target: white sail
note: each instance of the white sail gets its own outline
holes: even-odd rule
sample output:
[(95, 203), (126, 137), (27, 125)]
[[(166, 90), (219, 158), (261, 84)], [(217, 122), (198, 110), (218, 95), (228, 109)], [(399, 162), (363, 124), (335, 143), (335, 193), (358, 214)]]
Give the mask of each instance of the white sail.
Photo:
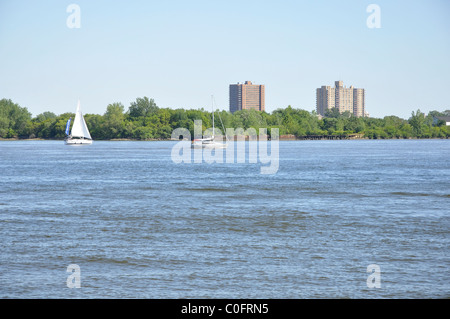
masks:
[(91, 139), (91, 135), (90, 134), (83, 116), (82, 111), (81, 113), (80, 101), (78, 101), (78, 103), (74, 121), (73, 124), (71, 133), (72, 137), (82, 137), (86, 138)]

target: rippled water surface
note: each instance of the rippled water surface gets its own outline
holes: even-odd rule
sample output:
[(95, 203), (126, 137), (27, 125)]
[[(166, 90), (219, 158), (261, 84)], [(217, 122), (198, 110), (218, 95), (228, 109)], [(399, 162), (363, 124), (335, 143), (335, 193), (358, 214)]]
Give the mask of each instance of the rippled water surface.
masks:
[[(450, 232), (450, 140), (399, 140), (373, 141), (280, 141), (279, 168), (276, 174), (262, 175), (259, 163), (173, 163), (170, 153), (176, 142), (95, 142), (90, 146), (67, 146), (59, 141), (0, 141), (0, 298), (435, 298), (450, 297)], [(67, 288), (67, 267), (70, 263), (80, 266), (81, 288)], [(381, 288), (367, 288), (367, 266), (373, 264), (380, 266)]]

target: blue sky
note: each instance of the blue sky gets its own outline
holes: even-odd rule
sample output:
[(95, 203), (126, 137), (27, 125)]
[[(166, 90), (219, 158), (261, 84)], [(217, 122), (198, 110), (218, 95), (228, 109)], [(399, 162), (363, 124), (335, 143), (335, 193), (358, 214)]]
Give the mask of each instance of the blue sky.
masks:
[[(34, 116), (45, 111), (57, 113), (74, 112), (79, 97), (84, 113), (103, 114), (110, 103), (121, 102), (127, 107), (138, 97), (148, 96), (155, 99), (157, 106), (175, 108), (210, 108), (211, 95), (215, 96), (218, 109), (228, 109), (228, 85), (249, 80), (266, 86), (266, 112), (290, 106), (310, 111), (315, 109), (315, 89), (323, 85), (334, 85), (334, 80), (343, 80), (345, 85), (366, 88), (366, 109), (374, 118), (393, 114), (407, 119), (412, 111), (419, 108), (423, 111), (450, 109), (448, 94), (450, 86), (450, 0), (415, 1), (344, 0), (340, 1), (311, 0), (307, 1), (253, 1), (218, 0), (200, 1), (42, 1), (0, 0), (0, 98), (7, 98), (27, 108)], [(365, 10), (372, 2), (381, 8), (381, 28), (367, 28), (366, 21), (370, 14)], [(67, 8), (71, 3), (79, 4), (81, 28), (67, 28)]]

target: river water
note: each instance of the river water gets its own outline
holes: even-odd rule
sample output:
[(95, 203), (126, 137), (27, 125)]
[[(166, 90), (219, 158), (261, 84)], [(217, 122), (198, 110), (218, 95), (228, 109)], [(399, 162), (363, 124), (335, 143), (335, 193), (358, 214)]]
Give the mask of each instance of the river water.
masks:
[[(0, 298), (7, 298), (363, 298), (450, 298), (450, 140), (355, 140), (351, 141), (279, 141), (279, 166), (274, 174), (261, 174), (261, 163), (236, 163), (175, 163), (171, 152), (176, 142), (96, 141), (90, 146), (67, 146), (61, 141), (0, 141)], [(68, 265), (78, 265), (78, 270), (68, 271)], [(374, 273), (371, 265), (377, 265), (379, 272)], [(68, 287), (77, 282), (80, 288)]]

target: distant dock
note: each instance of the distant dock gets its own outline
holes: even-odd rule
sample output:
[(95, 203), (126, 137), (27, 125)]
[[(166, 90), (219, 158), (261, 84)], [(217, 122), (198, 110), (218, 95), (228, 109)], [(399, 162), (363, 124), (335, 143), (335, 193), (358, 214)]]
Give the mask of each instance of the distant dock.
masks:
[[(363, 138), (363, 134), (349, 134), (347, 135), (310, 135), (295, 137), (291, 140), (346, 140), (357, 139), (361, 139)], [(280, 140), (284, 139), (280, 135)]]

